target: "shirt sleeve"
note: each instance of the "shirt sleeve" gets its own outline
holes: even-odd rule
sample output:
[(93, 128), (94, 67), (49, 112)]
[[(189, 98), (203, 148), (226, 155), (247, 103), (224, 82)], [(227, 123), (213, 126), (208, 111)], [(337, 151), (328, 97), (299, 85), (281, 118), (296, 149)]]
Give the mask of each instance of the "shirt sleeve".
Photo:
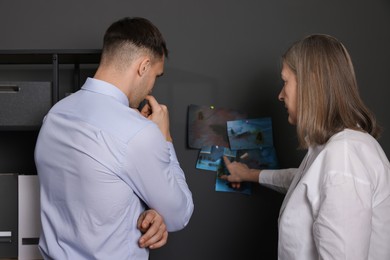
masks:
[(132, 139), (128, 145), (125, 167), (129, 184), (140, 199), (150, 208), (154, 209), (163, 216), (168, 231), (176, 231), (185, 227), (189, 221), (194, 207), (191, 193), (186, 182), (184, 173), (180, 166), (172, 143), (167, 142), (156, 125), (150, 124), (141, 131)]
[(297, 168), (288, 168), (290, 169), (270, 170), (263, 169), (259, 175), (259, 183), (264, 186), (265, 186), (282, 193), (286, 193), (292, 181), (297, 170)]
[[(318, 252), (322, 259), (367, 259), (369, 251), (372, 222), (372, 194), (370, 183), (365, 179), (359, 177), (364, 170), (364, 166), (357, 160), (351, 160), (341, 154), (335, 154), (332, 159), (328, 158), (324, 171), (326, 172), (318, 200), (318, 212), (314, 212), (316, 216), (313, 226), (313, 233)], [(351, 172), (347, 171), (327, 170), (332, 165), (342, 165), (341, 168), (353, 170)]]

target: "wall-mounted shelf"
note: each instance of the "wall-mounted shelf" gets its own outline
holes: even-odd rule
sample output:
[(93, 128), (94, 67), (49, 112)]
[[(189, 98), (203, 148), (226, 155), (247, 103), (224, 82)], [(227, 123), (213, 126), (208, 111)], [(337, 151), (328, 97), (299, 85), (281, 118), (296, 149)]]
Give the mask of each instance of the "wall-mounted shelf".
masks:
[(20, 50), (0, 50), (0, 64), (6, 65), (17, 64), (19, 65), (24, 64), (52, 64), (53, 68), (52, 69), (53, 99), (53, 104), (59, 100), (58, 92), (59, 84), (59, 64), (73, 64), (75, 67), (75, 75), (79, 74), (80, 64), (97, 64), (100, 60), (101, 50), (97, 49), (60, 49), (26, 50), (22, 49)]
[(35, 129), (40, 126), (34, 122), (28, 121), (24, 124), (23, 118), (42, 117), (52, 105), (59, 101), (60, 83), (60, 65), (65, 64), (73, 65), (73, 78), (74, 90), (80, 88), (80, 64), (97, 64), (100, 62), (101, 50), (97, 49), (41, 49), (31, 50), (21, 49), (19, 50), (0, 50), (0, 65), (39, 65), (46, 64), (51, 65), (51, 82), (44, 82), (37, 86), (37, 81), (23, 82), (7, 80), (0, 82), (0, 100), (2, 101), (0, 105), (0, 129), (5, 130), (13, 129), (11, 130)]

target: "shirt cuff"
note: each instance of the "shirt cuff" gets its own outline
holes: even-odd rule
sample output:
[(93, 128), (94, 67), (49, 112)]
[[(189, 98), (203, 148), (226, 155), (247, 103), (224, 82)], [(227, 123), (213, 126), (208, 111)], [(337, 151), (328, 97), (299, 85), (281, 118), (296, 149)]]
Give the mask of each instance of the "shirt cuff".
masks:
[(259, 175), (259, 183), (262, 184), (268, 184), (272, 185), (273, 183), (272, 178), (273, 180), (273, 175), (275, 171), (273, 170), (267, 170), (265, 169), (260, 171), (262, 172)]

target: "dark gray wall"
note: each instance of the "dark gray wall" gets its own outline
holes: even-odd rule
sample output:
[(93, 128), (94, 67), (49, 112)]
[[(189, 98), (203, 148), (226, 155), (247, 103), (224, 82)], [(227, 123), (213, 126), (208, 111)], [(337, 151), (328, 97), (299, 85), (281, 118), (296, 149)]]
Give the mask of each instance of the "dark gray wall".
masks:
[[(287, 117), (284, 107), (276, 98), (281, 88), (279, 57), (292, 42), (312, 33), (327, 33), (339, 38), (349, 50), (354, 62), (363, 99), (376, 114), (385, 131), (380, 141), (386, 153), (390, 155), (390, 119), (387, 115), (389, 108), (388, 98), (390, 94), (388, 77), (390, 54), (390, 0), (362, 0), (328, 1), (296, 0), (253, 1), (217, 0), (212, 1), (170, 0), (165, 1), (85, 0), (52, 1), (44, 0), (24, 1), (0, 1), (0, 49), (91, 49), (100, 48), (104, 31), (111, 22), (125, 16), (144, 16), (156, 24), (164, 34), (170, 50), (170, 58), (167, 62), (165, 74), (156, 84), (155, 94), (158, 99), (169, 106), (175, 147), (194, 197), (195, 207), (194, 215), (186, 229), (169, 235), (169, 243), (164, 248), (151, 252), (151, 259), (204, 259), (276, 259), (278, 211), (283, 197), (275, 192), (256, 186), (252, 196), (228, 193), (218, 193), (214, 191), (215, 177), (213, 173), (194, 169), (198, 151), (186, 148), (186, 114), (188, 104), (211, 105), (242, 110), (252, 117), (271, 116), (273, 120), (274, 140), (281, 167), (297, 167), (304, 152), (297, 152), (294, 128), (287, 123)], [(0, 172), (11, 171), (35, 171), (32, 156), (35, 133), (0, 133)]]

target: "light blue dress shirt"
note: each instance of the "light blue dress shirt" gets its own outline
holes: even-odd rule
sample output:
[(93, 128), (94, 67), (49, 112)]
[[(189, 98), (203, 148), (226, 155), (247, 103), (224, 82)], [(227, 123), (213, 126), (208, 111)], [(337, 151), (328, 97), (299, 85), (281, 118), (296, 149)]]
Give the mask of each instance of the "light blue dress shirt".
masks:
[(157, 125), (144, 117), (136, 110), (130, 108), (127, 97), (118, 88), (104, 81), (88, 78), (81, 90), (61, 100), (51, 109), (45, 119), (39, 134), (35, 150), (35, 160), (41, 187), (41, 210), (42, 232), (39, 245), (41, 251), (46, 259), (148, 259), (148, 249), (139, 248), (138, 243), (141, 233), (136, 227), (137, 219), (146, 208), (153, 208), (162, 215), (169, 231), (178, 231), (186, 226), (193, 212), (193, 204), (192, 195), (187, 185), (184, 174), (178, 162), (172, 143), (166, 141)]

